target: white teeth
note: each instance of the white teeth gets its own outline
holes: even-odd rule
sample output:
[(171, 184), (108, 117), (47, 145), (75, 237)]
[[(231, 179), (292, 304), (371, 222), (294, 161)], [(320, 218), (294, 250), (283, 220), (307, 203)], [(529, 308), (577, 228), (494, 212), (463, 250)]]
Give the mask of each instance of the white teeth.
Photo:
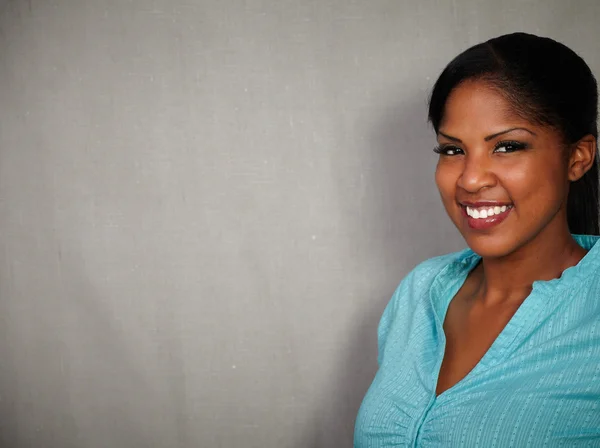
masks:
[(487, 208), (478, 209), (470, 207), (466, 207), (467, 215), (475, 219), (483, 219), (502, 213), (506, 212), (510, 207), (505, 205), (503, 206), (498, 206)]

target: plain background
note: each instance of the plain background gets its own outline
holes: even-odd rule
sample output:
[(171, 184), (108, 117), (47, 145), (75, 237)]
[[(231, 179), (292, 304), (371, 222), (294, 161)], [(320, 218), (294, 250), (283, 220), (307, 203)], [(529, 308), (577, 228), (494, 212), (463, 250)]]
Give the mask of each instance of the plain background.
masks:
[(376, 370), (376, 328), (381, 312), (399, 281), (415, 264), (431, 256), (463, 248), (463, 242), (446, 217), (433, 182), (435, 139), (425, 120), (428, 91), (444, 65), (461, 50), (496, 35), (522, 30), (555, 38), (577, 50), (599, 74), (599, 1), (353, 0), (0, 0), (0, 446), (13, 448), (128, 447), (350, 447), (356, 410)]

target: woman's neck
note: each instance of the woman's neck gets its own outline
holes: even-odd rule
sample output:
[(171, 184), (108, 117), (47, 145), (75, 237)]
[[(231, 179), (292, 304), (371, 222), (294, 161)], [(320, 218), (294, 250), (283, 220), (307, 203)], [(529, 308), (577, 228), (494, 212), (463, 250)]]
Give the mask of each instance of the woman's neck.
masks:
[(532, 240), (511, 254), (501, 258), (484, 258), (479, 268), (480, 281), (478, 297), (487, 303), (493, 304), (515, 300), (523, 300), (531, 291), (533, 282), (540, 280), (549, 280), (560, 277), (563, 271), (569, 267), (576, 265), (585, 255), (586, 251), (577, 243), (569, 232), (567, 227), (558, 232), (546, 232), (538, 235)]

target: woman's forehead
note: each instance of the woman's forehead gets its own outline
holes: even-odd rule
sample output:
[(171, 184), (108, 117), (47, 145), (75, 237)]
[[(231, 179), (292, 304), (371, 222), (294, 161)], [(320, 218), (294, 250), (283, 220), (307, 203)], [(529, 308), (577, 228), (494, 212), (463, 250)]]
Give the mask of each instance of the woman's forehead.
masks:
[(443, 118), (439, 131), (446, 133), (457, 132), (470, 133), (475, 131), (490, 134), (499, 132), (503, 129), (522, 127), (528, 128), (537, 128), (537, 125), (522, 117), (517, 108), (507, 100), (506, 96), (497, 89), (482, 81), (468, 81), (458, 86), (451, 92), (445, 105)]

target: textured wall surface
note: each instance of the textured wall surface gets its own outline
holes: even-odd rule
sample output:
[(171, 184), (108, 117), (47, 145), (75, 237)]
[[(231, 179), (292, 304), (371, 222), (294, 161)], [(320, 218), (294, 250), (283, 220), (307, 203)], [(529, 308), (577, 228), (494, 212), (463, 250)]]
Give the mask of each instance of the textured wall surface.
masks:
[(474, 0), (232, 0), (0, 0), (0, 447), (88, 448), (105, 447), (350, 447), (355, 414), (376, 369), (376, 324), (390, 294), (406, 272), (426, 257), (461, 248), (462, 241), (445, 216), (433, 182), (434, 138), (425, 121), (427, 93), (440, 70), (460, 50), (495, 35), (520, 30), (556, 37), (579, 52), (600, 74), (600, 53), (597, 48), (600, 1), (545, 0), (481, 2)]

